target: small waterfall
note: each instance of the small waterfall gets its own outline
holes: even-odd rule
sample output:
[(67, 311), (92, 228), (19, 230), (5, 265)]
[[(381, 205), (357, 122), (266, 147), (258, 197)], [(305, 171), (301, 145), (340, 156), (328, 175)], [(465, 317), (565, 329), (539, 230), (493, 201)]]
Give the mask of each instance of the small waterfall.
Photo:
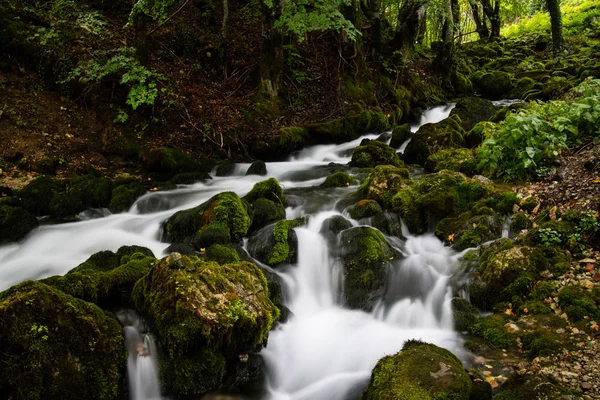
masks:
[(142, 321), (134, 312), (129, 310), (118, 313), (118, 317), (124, 327), (123, 329), (128, 353), (128, 377), (130, 396), (130, 400), (160, 400), (161, 398), (157, 367), (157, 349), (152, 335), (145, 333), (145, 327)]

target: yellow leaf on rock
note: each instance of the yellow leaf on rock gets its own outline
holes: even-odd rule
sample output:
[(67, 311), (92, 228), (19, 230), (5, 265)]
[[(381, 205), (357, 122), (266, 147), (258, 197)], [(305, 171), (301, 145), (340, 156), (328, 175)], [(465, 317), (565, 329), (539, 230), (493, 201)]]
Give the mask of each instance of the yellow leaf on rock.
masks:
[(448, 241), (451, 242), (455, 241), (454, 240), (455, 234), (450, 234), (448, 237)]

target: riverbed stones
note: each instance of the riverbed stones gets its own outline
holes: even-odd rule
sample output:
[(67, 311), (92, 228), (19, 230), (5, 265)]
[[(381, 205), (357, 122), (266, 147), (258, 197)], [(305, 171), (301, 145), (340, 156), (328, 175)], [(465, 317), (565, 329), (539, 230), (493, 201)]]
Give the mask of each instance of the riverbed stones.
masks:
[(124, 395), (123, 385), (127, 355), (121, 328), (118, 322), (95, 305), (75, 298), (41, 282), (27, 281), (0, 293), (0, 361), (0, 391), (3, 397), (18, 400), (40, 399), (63, 400), (95, 399), (100, 400), (120, 398)]

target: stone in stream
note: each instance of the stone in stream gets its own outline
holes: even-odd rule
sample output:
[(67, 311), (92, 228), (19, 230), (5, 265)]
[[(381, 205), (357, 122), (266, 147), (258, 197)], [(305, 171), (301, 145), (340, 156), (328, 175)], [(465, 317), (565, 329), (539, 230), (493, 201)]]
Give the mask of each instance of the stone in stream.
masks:
[(4, 205), (0, 205), (0, 244), (16, 241), (23, 239), (28, 233), (39, 225), (38, 220), (27, 211), (21, 208)]
[(3, 398), (19, 400), (39, 399), (58, 400), (78, 400), (83, 399), (98, 400), (122, 398), (125, 392), (124, 384), (127, 354), (121, 328), (117, 321), (95, 305), (73, 297), (41, 282), (27, 281), (0, 293), (0, 365), (0, 392)]
[(395, 355), (387, 356), (379, 360), (372, 373), (368, 388), (363, 394), (362, 400), (371, 400), (398, 399), (407, 400), (432, 400), (436, 399), (469, 400), (472, 384), (468, 374), (464, 369), (459, 359), (449, 351), (434, 345), (415, 340), (410, 340), (405, 343), (401, 351)]
[(479, 121), (486, 121), (493, 117), (497, 110), (491, 101), (483, 98), (475, 97), (467, 97), (459, 99), (449, 116), (457, 115), (460, 119), (460, 126), (467, 132), (473, 128)]
[(412, 139), (408, 144), (403, 154), (403, 161), (409, 164), (418, 164), (423, 165), (429, 156), (442, 149), (464, 147), (465, 143), (464, 137), (466, 133), (462, 127), (460, 118), (457, 115), (453, 115), (437, 123), (429, 123), (422, 126), (412, 135)]
[(404, 167), (404, 163), (400, 159), (397, 154), (395, 149), (384, 143), (374, 140), (373, 140), (363, 145), (361, 145), (355, 148), (350, 162), (350, 166), (362, 168), (371, 168), (380, 165), (391, 165), (399, 168)]
[(274, 224), (268, 225), (252, 235), (248, 241), (248, 251), (251, 256), (263, 263), (273, 267), (283, 264), (292, 264), (297, 262), (297, 252), (298, 240), (293, 228), (303, 225), (306, 221), (301, 218), (294, 220), (281, 220)]
[(164, 355), (161, 359), (163, 374), (163, 386), (167, 392), (179, 396), (189, 396), (200, 395), (216, 389), (222, 383), (226, 373), (226, 365), (234, 365), (241, 355), (259, 349), (265, 343), (273, 323), (280, 313), (270, 299), (267, 281), (259, 268), (252, 263), (244, 262), (221, 265), (196, 258), (173, 253), (158, 262), (147, 276), (134, 285), (133, 297), (136, 307), (157, 334), (164, 350)]

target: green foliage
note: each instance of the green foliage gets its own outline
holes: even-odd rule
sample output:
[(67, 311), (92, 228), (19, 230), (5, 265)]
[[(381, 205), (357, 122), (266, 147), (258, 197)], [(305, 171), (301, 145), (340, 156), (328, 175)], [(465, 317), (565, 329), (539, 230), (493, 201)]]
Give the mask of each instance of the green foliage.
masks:
[(527, 108), (516, 114), (511, 114), (503, 121), (497, 124), (486, 124), (483, 128), (486, 139), (478, 150), (478, 168), (489, 176), (506, 180), (531, 179), (540, 177), (548, 173), (551, 162), (560, 156), (561, 151), (568, 149), (570, 145), (578, 144), (582, 137), (591, 135), (598, 139), (596, 126), (600, 121), (600, 91), (596, 80), (586, 80), (572, 93), (583, 96), (576, 98), (571, 102), (561, 101), (553, 101), (545, 103), (533, 103)]
[[(274, 27), (283, 29), (295, 35), (300, 42), (304, 40), (307, 34), (312, 31), (318, 31), (333, 30), (341, 32), (353, 41), (360, 33), (349, 20), (345, 18), (341, 11), (342, 6), (346, 6), (351, 4), (351, 0), (335, 0), (331, 1), (313, 0), (295, 0), (285, 2), (282, 14), (278, 21), (277, 20)], [(272, 7), (274, 2), (271, 0), (263, 0), (267, 6)]]
[(161, 93), (165, 93), (166, 89), (159, 91), (158, 86), (158, 82), (165, 78), (159, 73), (149, 69), (139, 64), (134, 57), (134, 50), (130, 48), (125, 47), (118, 50), (116, 55), (106, 58), (110, 55), (106, 53), (99, 54), (99, 58), (85, 61), (79, 64), (62, 83), (78, 80), (83, 83), (100, 82), (105, 78), (119, 76), (119, 84), (128, 86), (129, 92), (125, 102), (135, 110), (142, 105), (153, 106)]
[(129, 18), (129, 24), (133, 23), (133, 18), (138, 14), (143, 14), (149, 16), (158, 23), (164, 22), (169, 16), (168, 11), (169, 7), (179, 4), (182, 0), (137, 0), (133, 6)]

